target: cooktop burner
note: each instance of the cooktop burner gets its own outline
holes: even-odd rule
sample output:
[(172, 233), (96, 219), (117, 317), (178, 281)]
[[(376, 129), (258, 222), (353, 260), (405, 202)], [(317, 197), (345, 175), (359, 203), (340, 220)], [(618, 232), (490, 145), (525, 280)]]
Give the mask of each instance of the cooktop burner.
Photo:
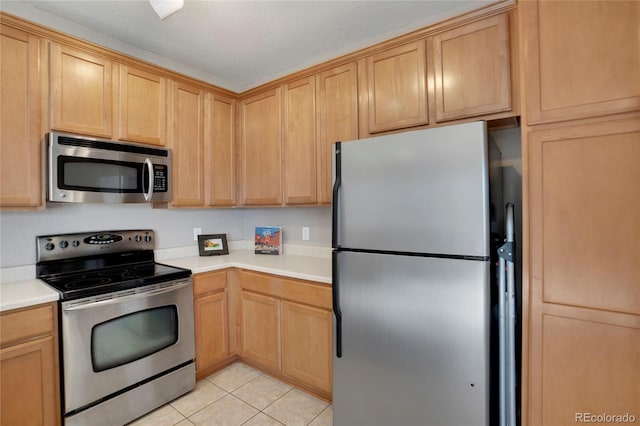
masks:
[[(153, 231), (146, 230), (142, 231), (115, 231), (96, 233), (38, 237), (38, 251), (37, 276), (61, 293), (61, 299), (67, 300), (96, 295), (185, 278), (191, 275), (190, 270), (157, 263), (154, 260), (153, 248), (154, 242)], [(94, 242), (101, 241), (100, 245)]]

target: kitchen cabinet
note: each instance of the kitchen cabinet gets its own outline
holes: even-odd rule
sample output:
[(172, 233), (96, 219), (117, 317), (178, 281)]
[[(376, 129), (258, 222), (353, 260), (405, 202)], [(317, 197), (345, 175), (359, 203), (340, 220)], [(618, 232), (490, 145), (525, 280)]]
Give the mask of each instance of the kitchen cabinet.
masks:
[(428, 124), (426, 93), (426, 64), (425, 41), (419, 40), (373, 54), (366, 59), (367, 72), (368, 98), (367, 102), (369, 125), (369, 132), (373, 133)]
[(322, 309), (288, 301), (282, 301), (283, 369), (283, 374), (309, 384), (329, 394), (332, 390), (332, 354), (330, 349), (332, 345), (332, 312), (326, 309)]
[(319, 187), (318, 196), (320, 204), (330, 204), (332, 199), (332, 145), (338, 141), (349, 141), (358, 139), (358, 96), (357, 63), (353, 62), (319, 73), (317, 78), (318, 84), (317, 108), (318, 114), (317, 124), (318, 134), (318, 181)]
[(237, 274), (240, 288), (241, 332), (242, 349), (240, 355), (242, 359), (290, 383), (330, 400), (332, 396), (332, 335), (331, 286), (327, 285), (244, 270), (239, 270)]
[(43, 144), (42, 113), (46, 90), (46, 59), (43, 39), (1, 24), (0, 29), (0, 108), (1, 112), (0, 117), (0, 208), (36, 208), (43, 205), (41, 152)]
[(509, 35), (508, 14), (501, 14), (437, 34), (432, 38), (435, 84), (436, 120), (440, 122), (507, 111), (511, 109), (511, 93)]
[(283, 200), (282, 189), (282, 123), (281, 88), (279, 87), (250, 97), (240, 101), (240, 141), (239, 145), (241, 198), (241, 205), (281, 205)]
[(608, 1), (577, 2), (565, 1), (528, 1), (520, 4), (520, 13), (523, 18), (523, 52), (525, 64), (523, 69), (526, 94), (526, 120), (531, 124), (607, 115), (640, 109), (640, 39), (637, 34), (640, 16), (640, 3), (633, 1), (612, 2)]
[(285, 84), (283, 89), (284, 93), (284, 122), (283, 145), (284, 191), (284, 202), (289, 205), (302, 204), (315, 204), (317, 200), (317, 165), (316, 160), (317, 156), (316, 139), (316, 99), (315, 78), (313, 76)]
[(235, 131), (235, 119), (236, 101), (231, 98), (221, 96), (208, 92), (205, 107), (205, 142), (204, 146), (205, 154), (205, 188), (206, 206), (232, 206), (236, 204)]
[(57, 303), (53, 303), (23, 309), (19, 309), (3, 312), (0, 316), (0, 372), (1, 382), (0, 405), (0, 423), (7, 425), (59, 425), (61, 418), (60, 408), (57, 333)]
[(119, 65), (119, 84), (119, 140), (165, 146), (166, 141), (168, 109), (167, 95), (168, 89), (167, 79), (159, 75), (124, 65)]
[(179, 82), (174, 82), (172, 92), (172, 106), (173, 116), (171, 128), (171, 140), (173, 172), (172, 185), (172, 206), (183, 207), (203, 206), (205, 201), (204, 168), (204, 103), (205, 93), (198, 87)]
[(117, 78), (117, 67), (108, 59), (68, 46), (56, 43), (50, 43), (50, 65), (51, 129), (71, 132), (111, 139), (113, 135), (113, 85)]
[(530, 207), (530, 276), (528, 333), (528, 422), (530, 426), (575, 424), (575, 412), (635, 413), (640, 399), (640, 362), (640, 299), (638, 291), (640, 272), (640, 193), (636, 190), (640, 181), (640, 116), (630, 118), (614, 117), (596, 122), (572, 122), (566, 125), (529, 131)]
[(242, 334), (241, 343), (241, 356), (258, 364), (270, 370), (281, 371), (281, 343), (280, 334), (281, 310), (280, 301), (273, 297), (242, 290), (240, 294)]
[(230, 358), (229, 341), (229, 312), (226, 270), (193, 275), (194, 287), (194, 312), (196, 355), (196, 376), (198, 380), (208, 375)]

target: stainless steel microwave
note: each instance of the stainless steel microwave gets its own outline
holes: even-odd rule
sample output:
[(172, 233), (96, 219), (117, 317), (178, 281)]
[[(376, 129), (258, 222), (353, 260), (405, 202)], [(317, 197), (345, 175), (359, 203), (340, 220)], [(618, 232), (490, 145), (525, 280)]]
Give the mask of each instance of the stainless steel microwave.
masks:
[(48, 153), (48, 200), (55, 202), (88, 203), (135, 203), (166, 202), (171, 200), (171, 151), (165, 148), (118, 142), (56, 132), (52, 132), (47, 135)]

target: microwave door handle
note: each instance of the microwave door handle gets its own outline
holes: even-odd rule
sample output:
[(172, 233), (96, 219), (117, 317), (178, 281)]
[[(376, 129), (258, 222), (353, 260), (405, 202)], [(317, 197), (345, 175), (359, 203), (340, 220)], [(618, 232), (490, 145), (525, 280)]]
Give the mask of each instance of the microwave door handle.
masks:
[[(149, 183), (148, 191), (144, 193), (144, 197), (146, 201), (150, 201), (152, 198), (154, 185), (153, 164), (149, 158), (146, 158), (144, 162), (143, 172), (144, 174), (144, 168), (148, 169), (147, 170), (147, 174)], [(144, 183), (144, 175), (142, 178)], [(143, 188), (144, 191), (144, 184)]]

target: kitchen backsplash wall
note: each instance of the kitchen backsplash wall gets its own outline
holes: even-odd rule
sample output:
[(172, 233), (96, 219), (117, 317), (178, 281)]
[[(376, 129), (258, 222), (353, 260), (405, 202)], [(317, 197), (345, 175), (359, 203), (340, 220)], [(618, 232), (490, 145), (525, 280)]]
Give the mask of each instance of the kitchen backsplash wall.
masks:
[[(329, 246), (331, 241), (330, 228), (331, 220), (330, 209), (326, 207), (315, 208), (257, 209), (154, 209), (145, 204), (110, 205), (88, 204), (49, 204), (44, 212), (0, 212), (0, 268), (35, 264), (35, 237), (39, 235), (107, 230), (130, 229), (153, 229), (156, 234), (156, 249), (185, 247), (197, 244), (193, 239), (193, 228), (201, 228), (203, 234), (226, 233), (229, 241), (252, 240), (255, 226), (266, 225), (283, 225), (283, 243), (290, 244), (321, 246)], [(310, 227), (310, 240), (302, 241), (302, 226)]]

